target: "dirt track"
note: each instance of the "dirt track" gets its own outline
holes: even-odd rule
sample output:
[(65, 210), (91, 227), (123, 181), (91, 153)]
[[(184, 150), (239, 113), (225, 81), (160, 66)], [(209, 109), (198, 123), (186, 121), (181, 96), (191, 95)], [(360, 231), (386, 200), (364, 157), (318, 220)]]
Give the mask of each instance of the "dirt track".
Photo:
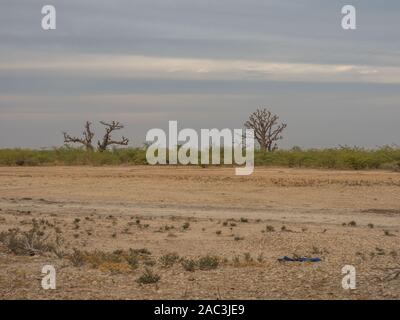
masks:
[[(16, 226), (26, 230), (33, 218), (46, 220), (62, 230), (66, 255), (75, 247), (89, 252), (96, 250), (109, 251), (147, 248), (156, 263), (152, 268), (161, 278), (157, 284), (141, 285), (135, 281), (143, 272), (144, 265), (132, 270), (112, 268), (74, 267), (68, 258), (59, 259), (51, 255), (16, 256), (0, 245), (0, 298), (22, 298), (149, 299), (213, 298), (264, 299), (276, 298), (325, 299), (400, 298), (400, 276), (396, 277), (389, 268), (400, 268), (400, 175), (395, 173), (256, 168), (255, 174), (248, 177), (235, 177), (233, 169), (173, 167), (82, 167), (0, 168), (0, 232)], [(217, 256), (220, 262), (218, 269), (187, 271), (178, 263), (165, 268), (159, 263), (161, 255), (173, 251), (185, 258), (195, 258), (209, 254)], [(57, 271), (57, 290), (45, 291), (40, 287), (41, 267), (45, 264), (54, 264)], [(357, 272), (357, 289), (350, 291), (341, 288), (342, 268), (346, 264), (355, 265)], [(286, 256), (319, 256), (323, 261), (318, 263), (278, 262), (277, 257)], [(189, 228), (182, 227), (185, 222), (189, 222)], [(356, 222), (356, 226), (347, 226), (352, 221)]]

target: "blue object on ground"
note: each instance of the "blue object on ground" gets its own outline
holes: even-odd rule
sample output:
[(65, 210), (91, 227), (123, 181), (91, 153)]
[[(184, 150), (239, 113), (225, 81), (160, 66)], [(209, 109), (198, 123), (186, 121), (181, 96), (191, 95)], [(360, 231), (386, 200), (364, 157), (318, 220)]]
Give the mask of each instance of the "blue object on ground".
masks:
[(283, 258), (279, 258), (278, 261), (295, 262), (318, 262), (323, 261), (319, 258), (314, 258), (300, 257), (292, 258), (285, 256)]

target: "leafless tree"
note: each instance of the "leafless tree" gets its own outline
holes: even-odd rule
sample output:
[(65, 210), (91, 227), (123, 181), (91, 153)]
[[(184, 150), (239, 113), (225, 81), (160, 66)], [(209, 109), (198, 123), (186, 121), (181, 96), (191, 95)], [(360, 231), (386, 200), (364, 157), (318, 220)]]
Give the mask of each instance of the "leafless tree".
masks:
[(92, 143), (93, 138), (94, 136), (94, 132), (90, 129), (91, 124), (88, 120), (85, 125), (85, 131), (83, 132), (83, 136), (82, 138), (74, 137), (71, 136), (65, 132), (63, 132), (64, 138), (64, 143), (79, 143), (85, 146), (86, 150), (91, 151), (94, 149)]
[(287, 127), (287, 124), (282, 123), (278, 124), (279, 117), (273, 114), (266, 109), (258, 109), (251, 114), (248, 121), (244, 123), (245, 128), (254, 130), (254, 136), (256, 140), (259, 144), (262, 150), (273, 151), (277, 149), (277, 141), (283, 138), (281, 134), (283, 130)]
[(109, 145), (128, 145), (129, 141), (128, 139), (123, 136), (121, 140), (112, 140), (111, 133), (116, 130), (119, 130), (124, 128), (124, 126), (118, 122), (114, 121), (111, 122), (113, 123), (107, 123), (103, 121), (99, 121), (102, 125), (106, 126), (106, 131), (101, 142), (99, 140), (98, 143), (98, 150), (101, 152), (105, 151)]
[[(111, 134), (113, 131), (122, 129), (125, 127), (118, 122), (114, 121), (111, 123), (107, 123), (103, 121), (99, 122), (107, 128), (104, 135), (102, 141), (98, 141), (98, 151), (102, 152), (106, 150), (108, 146), (113, 145), (128, 145), (129, 140), (123, 136), (121, 140), (113, 140)], [(71, 136), (65, 132), (63, 132), (64, 138), (64, 143), (77, 143), (81, 144), (85, 146), (86, 150), (93, 151), (94, 149), (92, 142), (94, 137), (94, 133), (91, 129), (91, 122), (87, 121), (85, 125), (85, 130), (83, 133), (83, 137), (81, 138)]]

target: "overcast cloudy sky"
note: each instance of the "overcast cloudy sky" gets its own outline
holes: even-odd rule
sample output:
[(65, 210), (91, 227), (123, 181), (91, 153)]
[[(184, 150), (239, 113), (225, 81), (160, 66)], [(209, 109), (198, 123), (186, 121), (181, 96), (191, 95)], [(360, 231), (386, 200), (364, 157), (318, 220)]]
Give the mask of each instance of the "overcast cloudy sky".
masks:
[[(400, 1), (396, 0), (155, 0), (40, 0), (0, 0), (0, 147), (49, 147), (63, 144), (62, 131), (79, 134), (85, 120), (118, 120), (127, 125), (124, 134), (133, 140), (133, 145), (141, 145), (148, 129), (167, 126), (168, 120), (178, 120), (180, 128), (240, 128), (249, 113), (263, 105), (279, 115), (289, 125), (281, 146), (325, 147), (349, 144), (369, 147), (400, 142)], [(44, 32), (41, 27), (41, 7), (47, 4), (55, 5), (57, 12), (57, 30)], [(346, 31), (341, 28), (341, 7), (350, 3), (357, 8), (357, 31)]]

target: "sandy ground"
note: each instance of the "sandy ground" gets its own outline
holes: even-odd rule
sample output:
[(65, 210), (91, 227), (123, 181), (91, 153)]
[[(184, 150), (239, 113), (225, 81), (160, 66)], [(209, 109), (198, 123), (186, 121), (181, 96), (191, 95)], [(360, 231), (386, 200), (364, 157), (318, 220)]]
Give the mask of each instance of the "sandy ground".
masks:
[[(400, 174), (380, 171), (329, 171), (274, 168), (270, 169), (256, 168), (254, 175), (247, 177), (236, 177), (232, 168), (135, 167), (45, 167), (0, 168), (0, 231), (7, 232), (11, 227), (29, 231), (33, 218), (47, 227), (46, 232), (56, 231), (63, 239), (61, 257), (49, 252), (32, 255), (16, 255), (11, 252), (5, 243), (0, 244), (0, 299), (273, 299), (400, 299)], [(139, 266), (131, 267), (125, 262), (85, 263), (78, 267), (72, 258), (73, 247), (87, 253), (98, 251), (123, 255), (131, 249), (146, 248), (150, 253), (139, 257)], [(165, 265), (163, 256), (173, 251), (184, 259), (197, 259), (209, 255), (217, 257), (219, 263), (216, 269), (187, 271), (179, 259), (171, 265)], [(47, 264), (55, 265), (57, 284), (56, 290), (43, 290), (41, 286), (41, 268)], [(356, 267), (356, 290), (342, 289), (342, 269), (346, 264)], [(281, 256), (321, 257), (322, 262), (278, 262)], [(137, 282), (147, 267), (161, 278), (157, 283), (143, 284)]]

